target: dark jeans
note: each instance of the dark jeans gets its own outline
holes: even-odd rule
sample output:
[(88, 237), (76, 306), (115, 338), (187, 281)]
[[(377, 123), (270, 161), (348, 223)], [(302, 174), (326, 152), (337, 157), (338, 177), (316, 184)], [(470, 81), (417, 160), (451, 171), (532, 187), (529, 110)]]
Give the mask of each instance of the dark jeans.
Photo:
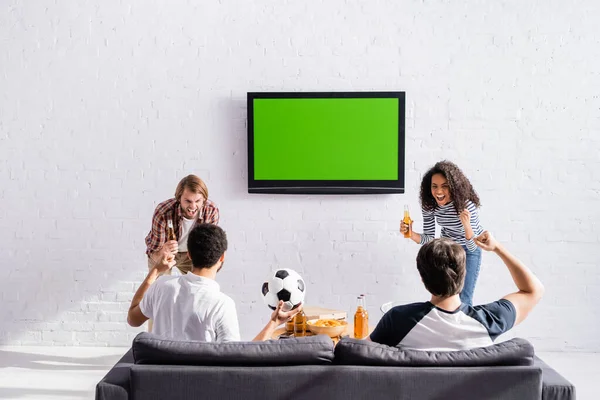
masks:
[(463, 247), (466, 253), (466, 275), (463, 289), (460, 295), (461, 302), (465, 304), (472, 305), (473, 303), (473, 295), (480, 270), (481, 262), (482, 250), (479, 248), (472, 252), (467, 249), (465, 245)]

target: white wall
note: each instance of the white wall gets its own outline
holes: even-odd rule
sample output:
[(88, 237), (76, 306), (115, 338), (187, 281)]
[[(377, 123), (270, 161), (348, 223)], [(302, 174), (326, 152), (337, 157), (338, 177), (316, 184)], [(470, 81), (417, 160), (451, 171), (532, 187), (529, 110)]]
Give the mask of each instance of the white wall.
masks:
[[(222, 289), (236, 300), (244, 338), (254, 336), (270, 314), (258, 295), (261, 283), (276, 266), (297, 269), (309, 283), (307, 303), (353, 310), (357, 293), (366, 293), (372, 322), (379, 320), (378, 305), (387, 300), (421, 301), (427, 298), (413, 263), (418, 246), (399, 237), (397, 230), (403, 204), (410, 204), (418, 223), (418, 186), (423, 171), (444, 157), (460, 164), (482, 197), (482, 222), (530, 265), (547, 286), (546, 298), (516, 333), (531, 339), (540, 350), (600, 350), (600, 229), (599, 220), (600, 200), (600, 28), (600, 3), (592, 0), (565, 3), (560, 1), (446, 2), (397, 0), (261, 1), (162, 1), (113, 2), (109, 1), (11, 2), (0, 9), (0, 342), (15, 344), (127, 345), (138, 330), (125, 327), (125, 314), (134, 291), (145, 275), (144, 240), (155, 204), (171, 196), (180, 177), (194, 172), (207, 180), (212, 198), (219, 205), (230, 242), (227, 262), (219, 277)], [(248, 195), (246, 185), (246, 91), (305, 91), (405, 90), (407, 94), (407, 190), (405, 195), (349, 196), (296, 196)], [(485, 253), (475, 301), (492, 301), (513, 289), (507, 271), (494, 256)]]

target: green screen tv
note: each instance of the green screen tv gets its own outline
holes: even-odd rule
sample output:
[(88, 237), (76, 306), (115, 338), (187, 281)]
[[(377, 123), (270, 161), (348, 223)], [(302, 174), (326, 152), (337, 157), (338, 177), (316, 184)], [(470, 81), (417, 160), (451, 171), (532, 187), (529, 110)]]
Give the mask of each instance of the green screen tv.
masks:
[(248, 193), (322, 194), (404, 193), (405, 131), (405, 92), (298, 92), (294, 93), (252, 92), (247, 94), (248, 118)]

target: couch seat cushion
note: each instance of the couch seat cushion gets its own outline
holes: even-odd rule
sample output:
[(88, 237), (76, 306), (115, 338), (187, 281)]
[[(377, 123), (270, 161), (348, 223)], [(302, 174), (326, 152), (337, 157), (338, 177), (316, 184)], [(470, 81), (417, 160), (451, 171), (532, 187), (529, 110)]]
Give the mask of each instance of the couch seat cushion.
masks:
[(407, 350), (362, 340), (344, 338), (337, 345), (335, 349), (335, 360), (336, 364), (352, 365), (403, 366), (426, 366), (430, 367), (443, 366), (469, 366), (532, 365), (534, 356), (533, 345), (524, 339), (516, 338), (500, 343), (491, 346), (457, 351), (429, 351)]

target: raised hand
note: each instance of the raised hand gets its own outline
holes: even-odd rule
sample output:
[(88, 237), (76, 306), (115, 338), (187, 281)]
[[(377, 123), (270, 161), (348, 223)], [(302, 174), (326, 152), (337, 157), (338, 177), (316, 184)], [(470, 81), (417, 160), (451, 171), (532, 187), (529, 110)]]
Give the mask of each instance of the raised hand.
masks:
[(464, 210), (460, 212), (459, 217), (461, 222), (463, 226), (470, 226), (470, 222), (471, 216), (470, 212), (465, 208)]
[(171, 269), (175, 264), (175, 255), (171, 253), (168, 254), (168, 255), (161, 257), (160, 261), (156, 262), (154, 266), (159, 273), (162, 274)]
[(481, 235), (477, 236), (474, 240), (477, 246), (478, 246), (484, 250), (489, 251), (495, 251), (499, 246), (498, 242), (489, 231), (484, 231)]
[(284, 302), (280, 300), (277, 306), (276, 310), (274, 310), (271, 316), (271, 321), (275, 322), (278, 325), (282, 324), (286, 322), (291, 318), (293, 318), (296, 314), (302, 310), (303, 305), (301, 304), (295, 309), (287, 311), (283, 311)]
[(401, 220), (400, 227), (400, 232), (403, 234), (405, 234), (409, 232), (409, 229), (412, 229), (412, 220), (410, 225), (406, 224), (403, 220)]
[(178, 242), (175, 240), (170, 240), (166, 242), (165, 242), (160, 251), (160, 253), (161, 257), (165, 257), (169, 255), (170, 254), (176, 254), (178, 251)]

